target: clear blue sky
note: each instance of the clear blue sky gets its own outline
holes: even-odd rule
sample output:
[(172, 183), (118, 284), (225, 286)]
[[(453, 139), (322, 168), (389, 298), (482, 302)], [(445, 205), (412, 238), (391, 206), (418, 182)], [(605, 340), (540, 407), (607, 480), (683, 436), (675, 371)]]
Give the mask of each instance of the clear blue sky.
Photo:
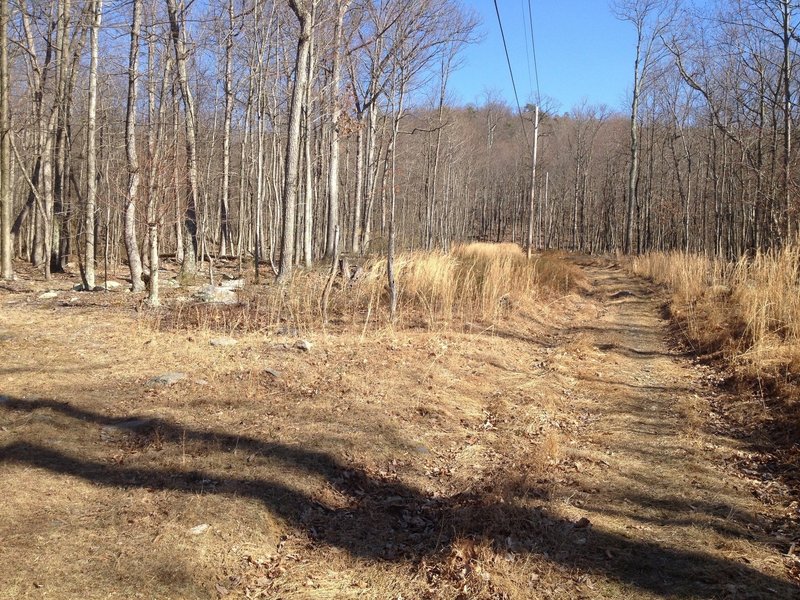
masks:
[[(584, 99), (593, 104), (605, 104), (613, 109), (626, 110), (625, 103), (632, 84), (635, 32), (631, 24), (617, 20), (611, 12), (607, 0), (531, 0), (541, 94), (557, 100), (559, 112), (566, 112)], [(510, 105), (514, 105), (513, 93), (494, 7), (493, 0), (463, 0), (465, 5), (473, 7), (482, 20), (483, 41), (465, 49), (463, 66), (451, 77), (450, 90), (455, 99), (463, 103), (480, 102), (483, 92), (488, 89), (500, 94)], [(525, 35), (528, 30), (527, 0), (498, 0), (521, 104), (535, 99), (535, 82), (529, 77)], [(531, 73), (533, 69), (533, 60), (531, 56)]]

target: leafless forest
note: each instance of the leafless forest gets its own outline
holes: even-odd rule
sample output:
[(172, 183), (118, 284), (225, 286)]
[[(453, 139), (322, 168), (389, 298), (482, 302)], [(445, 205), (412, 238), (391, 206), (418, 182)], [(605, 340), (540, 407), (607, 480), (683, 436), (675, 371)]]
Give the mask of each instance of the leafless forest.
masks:
[[(175, 255), (187, 274), (217, 256), (240, 257), (285, 280), (294, 268), (333, 253), (337, 236), (343, 253), (386, 253), (389, 248), (447, 250), (454, 242), (471, 239), (526, 242), (529, 223), (533, 246), (594, 252), (684, 249), (730, 258), (788, 242), (798, 231), (797, 163), (792, 143), (797, 81), (795, 7), (789, 1), (737, 0), (697, 9), (654, 0), (622, 0), (613, 7), (638, 32), (630, 113), (586, 104), (566, 110), (544, 100), (538, 139), (538, 175), (532, 183), (531, 154), (534, 106), (512, 107), (488, 94), (481, 104), (458, 105), (452, 101), (447, 80), (460, 63), (460, 51), (481, 36), (477, 19), (454, 0), (215, 2), (65, 0), (49, 2), (12, 0), (2, 5), (2, 121), (3, 277), (12, 277), (11, 257), (24, 258), (48, 275), (77, 262), (85, 285), (93, 288), (98, 263), (123, 260), (129, 264), (133, 289), (140, 291), (159, 255)], [(475, 74), (504, 65), (472, 65)]]

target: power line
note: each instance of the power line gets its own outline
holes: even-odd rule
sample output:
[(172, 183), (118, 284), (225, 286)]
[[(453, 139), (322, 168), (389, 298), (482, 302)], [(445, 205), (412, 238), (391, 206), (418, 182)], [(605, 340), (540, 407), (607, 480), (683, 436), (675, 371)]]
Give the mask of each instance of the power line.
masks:
[(520, 6), (521, 7), (523, 27), (522, 27), (525, 43), (525, 50), (528, 78), (529, 88), (533, 90), (533, 71), (531, 65), (530, 53), (527, 29), (524, 25), (526, 18), (526, 0), (521, 0)]
[(528, 0), (528, 12), (530, 32), (532, 52), (533, 56), (535, 78), (536, 84), (537, 100), (537, 104), (541, 106), (541, 97), (540, 92), (538, 68), (534, 34), (532, 12), (531, 0)]
[(525, 126), (525, 122), (523, 117), (516, 85), (510, 58), (498, 5), (497, 0), (494, 0), (494, 5), (496, 12), (499, 27), (508, 67), (510, 75), (518, 112), (526, 142), (532, 153), (532, 147)]

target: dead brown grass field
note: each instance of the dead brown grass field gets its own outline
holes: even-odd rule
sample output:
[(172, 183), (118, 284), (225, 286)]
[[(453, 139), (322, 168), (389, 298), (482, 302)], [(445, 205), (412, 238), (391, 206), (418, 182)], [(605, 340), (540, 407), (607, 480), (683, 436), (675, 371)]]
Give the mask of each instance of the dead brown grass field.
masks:
[[(168, 290), (171, 306), (155, 316), (128, 293), (70, 293), (70, 278), (14, 284), (0, 292), (0, 486), (0, 598), (633, 598), (698, 597), (697, 589), (721, 590), (736, 572), (755, 590), (775, 589), (785, 597), (784, 564), (763, 543), (756, 527), (730, 520), (731, 533), (718, 529), (718, 517), (689, 496), (706, 492), (736, 515), (755, 515), (761, 509), (750, 495), (719, 489), (719, 473), (703, 466), (684, 474), (685, 464), (663, 465), (698, 510), (665, 539), (649, 522), (674, 511), (669, 505), (647, 504), (634, 519), (627, 510), (635, 496), (655, 487), (645, 455), (608, 450), (615, 437), (625, 443), (629, 423), (596, 431), (607, 383), (640, 359), (604, 351), (588, 331), (605, 312), (604, 300), (550, 287), (525, 296), (499, 290), (469, 296), (406, 284), (401, 322), (390, 328), (377, 303), (365, 328), (363, 303), (376, 302), (377, 291), (338, 289), (332, 321), (323, 332), (316, 316), (320, 274), (296, 278), (314, 292), (304, 299), (267, 288), (249, 293), (250, 310), (193, 308), (176, 300), (184, 291)], [(577, 267), (549, 256), (550, 280), (583, 279)], [(691, 452), (703, 453), (697, 423), (679, 431)], [(167, 372), (183, 372), (187, 377), (173, 385), (150, 385), (149, 379)], [(710, 572), (709, 580), (681, 582), (675, 569)], [(698, 399), (676, 403), (685, 418), (706, 409)], [(208, 343), (222, 332), (237, 336), (234, 347), (214, 347)], [(294, 347), (299, 334), (314, 344), (309, 352)], [(58, 299), (37, 299), (44, 289), (61, 289)]]

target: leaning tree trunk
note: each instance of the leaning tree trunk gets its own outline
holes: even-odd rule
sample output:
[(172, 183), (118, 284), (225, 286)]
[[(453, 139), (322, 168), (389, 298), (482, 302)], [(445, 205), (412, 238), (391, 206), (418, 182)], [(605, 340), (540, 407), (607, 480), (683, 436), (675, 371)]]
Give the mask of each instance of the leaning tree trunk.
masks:
[(133, 10), (130, 43), (127, 110), (125, 135), (126, 139), (126, 151), (128, 166), (128, 194), (126, 200), (124, 215), (124, 238), (131, 277), (132, 291), (137, 292), (145, 290), (142, 278), (142, 267), (136, 235), (136, 205), (140, 181), (140, 176), (136, 140), (138, 70), (139, 62), (139, 34), (141, 22), (141, 0), (133, 0)]
[(285, 177), (283, 193), (283, 215), (281, 253), (279, 271), (277, 281), (284, 284), (291, 278), (295, 251), (295, 231), (297, 204), (301, 125), (305, 92), (308, 78), (308, 64), (311, 41), (311, 15), (306, 3), (299, 0), (289, 0), (289, 5), (296, 15), (300, 25), (300, 32), (298, 40), (295, 76), (295, 83), (292, 96), (286, 152)]

